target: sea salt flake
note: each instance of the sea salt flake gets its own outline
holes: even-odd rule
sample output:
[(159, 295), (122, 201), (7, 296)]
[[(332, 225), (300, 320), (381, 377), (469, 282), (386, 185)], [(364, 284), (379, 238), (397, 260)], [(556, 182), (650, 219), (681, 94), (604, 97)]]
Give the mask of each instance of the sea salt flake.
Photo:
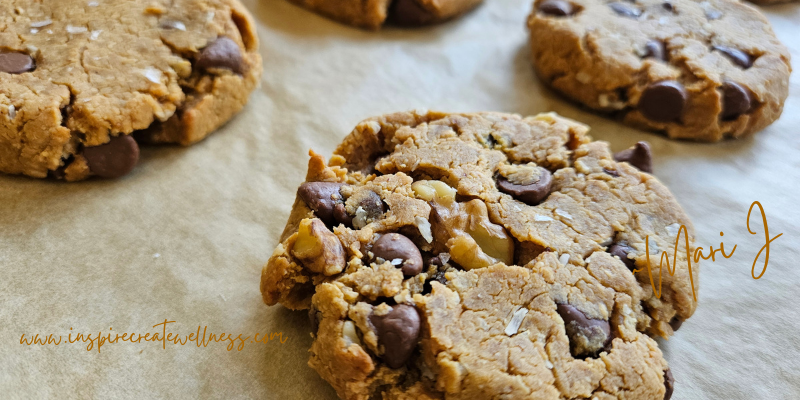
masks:
[(511, 336), (515, 335), (518, 331), (521, 324), (524, 318), (528, 312), (528, 308), (521, 308), (515, 312), (511, 320), (505, 329), (506, 335)]
[(396, 259), (391, 260), (391, 264), (395, 266), (401, 265), (403, 263), (403, 259), (399, 258), (394, 258)]
[(648, 237), (649, 253), (654, 255), (659, 253), (659, 248), (657, 242), (652, 238)]
[(548, 222), (553, 221), (553, 218), (547, 216), (539, 215), (535, 215), (534, 217), (534, 221), (539, 222)]
[(95, 7), (99, 6), (99, 2), (95, 1), (91, 1), (86, 4), (90, 7)]
[(92, 31), (90, 38), (92, 40), (96, 40), (100, 35), (103, 31), (101, 30), (95, 30), (97, 31)]
[(8, 108), (8, 114), (10, 119), (14, 119), (16, 116), (16, 110), (14, 105), (9, 105)]
[(159, 258), (161, 256), (160, 253), (156, 253), (152, 256), (155, 258)]
[(570, 257), (570, 255), (565, 253), (566, 254), (562, 254), (559, 258), (559, 263), (564, 264), (562, 265), (567, 265), (569, 261)]
[(546, 360), (545, 363), (546, 368), (551, 369), (551, 371), (554, 367), (554, 365), (548, 360)]
[(39, 29), (33, 28), (31, 30), (30, 28), (30, 33), (33, 34), (35, 34), (39, 32)]

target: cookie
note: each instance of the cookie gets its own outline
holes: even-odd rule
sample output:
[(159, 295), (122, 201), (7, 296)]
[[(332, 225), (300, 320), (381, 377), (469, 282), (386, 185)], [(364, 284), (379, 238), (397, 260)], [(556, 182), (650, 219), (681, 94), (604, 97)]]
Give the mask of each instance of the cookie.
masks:
[(411, 27), (429, 25), (443, 22), (454, 18), (473, 9), (483, 1), (481, 0), (370, 0), (365, 1), (357, 0), (290, 0), (296, 4), (339, 22), (369, 30), (378, 30), (386, 22), (396, 25)]
[[(523, 285), (505, 293), (510, 281), (533, 282), (543, 302), (528, 324), (543, 324), (537, 329), (579, 332), (568, 345), (576, 358), (602, 355), (624, 324), (630, 352), (618, 357), (649, 363), (647, 376), (640, 376), (627, 389), (663, 394), (653, 379), (662, 379), (664, 363), (647, 335), (669, 336), (695, 311), (699, 266), (688, 269), (686, 254), (694, 249), (693, 225), (669, 191), (645, 170), (652, 170), (651, 150), (645, 142), (613, 155), (605, 142), (592, 142), (586, 126), (550, 113), (528, 118), (498, 113), (456, 114), (421, 111), (383, 116), (362, 121), (338, 147), (329, 162), (311, 151), (306, 181), (301, 186), (279, 244), (262, 270), (261, 290), (265, 304), (310, 310), (319, 331), (310, 363), (346, 398), (368, 398), (377, 391), (392, 390), (425, 377), (436, 385), (413, 386), (416, 394), (384, 393), (384, 398), (414, 397), (430, 392), (433, 399), (465, 385), (465, 370), (453, 363), (441, 365), (443, 347), (429, 342), (436, 313), (458, 310), (463, 287), (455, 282), (479, 280), (483, 269), (518, 277), (491, 284), (493, 295), (517, 299), (496, 310), (487, 306), (485, 317), (507, 327), (510, 308), (529, 304), (516, 294), (535, 290)], [(561, 383), (536, 378), (521, 385), (549, 396), (595, 393), (599, 398), (618, 396), (622, 386), (602, 385), (609, 392), (602, 394), (594, 383), (622, 380), (615, 372), (601, 377), (600, 365), (565, 368), (565, 379), (592, 383), (574, 391)], [(407, 306), (415, 307), (419, 315), (419, 340), (402, 339), (415, 316)], [(461, 359), (460, 351), (480, 352), (477, 343), (496, 334), (481, 328), (480, 338), (448, 357)], [(672, 262), (676, 244), (679, 250), (674, 275), (657, 267), (665, 252)], [(389, 349), (374, 334), (383, 329), (398, 347)], [(357, 343), (360, 337), (367, 342), (360, 353), (341, 340)], [(486, 365), (485, 379), (503, 372), (494, 365)], [(681, 225), (687, 227), (688, 239), (675, 243)], [(454, 313), (439, 320), (443, 328), (459, 317)], [(550, 336), (525, 339), (543, 347)], [(410, 359), (425, 363), (400, 371)], [(470, 382), (470, 391), (480, 391), (482, 380)], [(653, 265), (647, 268), (647, 250)], [(456, 302), (450, 309), (440, 303)], [(560, 336), (558, 346), (567, 346)]]
[[(638, 331), (634, 309), (641, 293), (632, 274), (608, 253), (595, 253), (587, 259), (588, 268), (561, 264), (553, 252), (544, 252), (526, 267), (497, 265), (465, 271), (447, 265), (441, 281), (432, 280), (430, 288), (398, 303), (391, 299), (365, 302), (348, 284), (337, 281), (320, 285), (314, 297), (312, 317), (316, 323), (309, 365), (334, 386), (341, 399), (591, 399), (670, 399), (673, 382), (668, 365), (654, 340)], [(600, 280), (613, 281), (631, 291), (626, 294)], [(599, 271), (603, 278), (592, 276)]]
[(237, 0), (116, 1), (64, 0), (50, 3), (13, 0), (0, 3), (0, 16), (4, 28), (0, 36), (0, 172), (43, 178), (49, 176), (73, 182), (93, 176), (116, 179), (134, 169), (139, 157), (139, 142), (189, 145), (204, 138), (241, 110), (260, 78), (261, 64), (254, 24), (249, 14)]
[(595, 110), (617, 115), (625, 123), (643, 129), (662, 132), (671, 138), (714, 142), (726, 138), (737, 138), (762, 130), (780, 117), (787, 94), (791, 69), (789, 51), (778, 41), (767, 19), (753, 7), (740, 2), (727, 0), (639, 0), (635, 2), (588, 0), (537, 0), (528, 21), (532, 60), (538, 75), (549, 86), (573, 100)]

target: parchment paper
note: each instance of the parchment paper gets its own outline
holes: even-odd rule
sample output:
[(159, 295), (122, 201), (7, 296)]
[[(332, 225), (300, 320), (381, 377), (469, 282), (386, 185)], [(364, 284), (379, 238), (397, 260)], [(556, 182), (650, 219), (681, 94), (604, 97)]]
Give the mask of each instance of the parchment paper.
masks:
[[(800, 76), (795, 73), (783, 118), (765, 131), (747, 139), (714, 144), (669, 141), (660, 136), (637, 131), (575, 107), (538, 84), (529, 62), (524, 21), (532, 6), (528, 0), (491, 0), (459, 21), (413, 31), (389, 28), (374, 34), (336, 24), (281, 0), (245, 1), (258, 21), (265, 71), (262, 85), (239, 116), (206, 140), (190, 148), (145, 147), (139, 167), (122, 181), (91, 180), (77, 185), (0, 175), (0, 398), (189, 398), (334, 399), (336, 394), (306, 364), (310, 341), (307, 314), (263, 306), (259, 291), (260, 269), (272, 252), (290, 210), (296, 188), (305, 176), (308, 148), (326, 155), (362, 118), (395, 111), (422, 108), (456, 111), (495, 110), (529, 115), (551, 110), (591, 125), (593, 138), (609, 141), (615, 151), (647, 139), (655, 151), (655, 175), (670, 188), (695, 222), (700, 244), (717, 248), (722, 238), (727, 253), (737, 244), (733, 257), (702, 263), (698, 311), (670, 341), (659, 341), (677, 381), (674, 399), (800, 399), (800, 272), (798, 244), (800, 161)], [(174, 345), (158, 342), (109, 344), (87, 351), (87, 344), (20, 345), (21, 336), (87, 334), (160, 332), (163, 320), (170, 320), (167, 331), (187, 335), (206, 325), (208, 332), (242, 334), (281, 332), (286, 342), (246, 343), (241, 351), (226, 349), (226, 343)], [(794, 60), (800, 60), (800, 2), (764, 9), (782, 41), (790, 47)], [(751, 228), (757, 235), (747, 234), (746, 217), (751, 202), (760, 201), (767, 215), (770, 236), (784, 233), (771, 244), (768, 269), (759, 281), (750, 277), (754, 257), (766, 240), (758, 207), (753, 212)], [(763, 268), (763, 253), (755, 271)]]

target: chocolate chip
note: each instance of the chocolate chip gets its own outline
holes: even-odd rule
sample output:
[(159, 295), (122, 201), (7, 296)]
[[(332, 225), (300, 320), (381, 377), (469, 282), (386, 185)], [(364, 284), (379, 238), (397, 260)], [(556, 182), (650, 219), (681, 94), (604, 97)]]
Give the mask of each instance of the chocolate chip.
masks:
[(618, 14), (622, 16), (637, 19), (641, 14), (641, 10), (635, 7), (625, 3), (619, 2), (613, 2), (608, 4), (610, 8)]
[(553, 16), (569, 16), (573, 14), (574, 10), (573, 5), (569, 2), (561, 0), (546, 0), (539, 4), (538, 10), (543, 13)]
[(752, 98), (749, 90), (743, 86), (733, 81), (724, 81), (722, 88), (723, 97), (722, 118), (725, 120), (731, 120), (735, 119), (741, 115), (749, 112), (752, 107)]
[(546, 169), (540, 167), (540, 179), (533, 183), (525, 185), (514, 184), (504, 177), (500, 176), (497, 180), (497, 185), (500, 190), (529, 205), (536, 205), (549, 195), (552, 185), (552, 174)]
[(665, 44), (661, 41), (657, 40), (651, 40), (646, 43), (645, 48), (645, 53), (644, 58), (653, 58), (664, 61), (667, 61), (667, 53)]
[(421, 6), (417, 0), (394, 0), (388, 12), (387, 22), (401, 26), (409, 26), (409, 27), (426, 25), (436, 21), (436, 16), (426, 9)]
[(669, 368), (664, 371), (664, 382), (666, 390), (665, 393), (664, 400), (669, 400), (673, 394), (674, 388), (674, 378)]
[(26, 54), (13, 52), (7, 53), (0, 53), (0, 72), (3, 72), (11, 74), (20, 74), (34, 70), (36, 66), (32, 57)]
[(240, 75), (245, 72), (245, 65), (240, 48), (236, 42), (229, 38), (225, 37), (220, 37), (209, 44), (201, 51), (196, 63), (197, 67), (205, 69), (216, 68), (228, 69)]
[(678, 331), (682, 325), (684, 321), (684, 320), (676, 316), (669, 323), (673, 331)]
[(86, 158), (89, 169), (95, 175), (105, 178), (117, 178), (126, 175), (137, 165), (140, 153), (138, 145), (134, 139), (128, 135), (120, 135), (112, 138), (109, 142), (100, 146), (85, 147), (82, 155)]
[(420, 331), (420, 317), (417, 311), (414, 307), (407, 305), (397, 305), (387, 314), (382, 316), (372, 315), (370, 321), (376, 329), (379, 342), (384, 348), (384, 352), (383, 359), (390, 368), (398, 368), (404, 365), (411, 355), (416, 346)]
[(575, 356), (586, 356), (594, 353), (606, 347), (610, 342), (612, 338), (610, 326), (609, 322), (604, 320), (590, 319), (581, 311), (569, 304), (557, 304), (557, 312), (565, 322), (565, 329), (570, 341), (571, 350)]
[(628, 258), (628, 254), (634, 249), (624, 244), (619, 243), (615, 243), (610, 246), (607, 251), (613, 256), (617, 256), (626, 266), (629, 270), (633, 271), (635, 268), (635, 260)]
[(713, 46), (712, 49), (718, 51), (723, 54), (734, 63), (742, 68), (747, 69), (752, 66), (752, 60), (751, 56), (744, 52), (738, 49), (726, 46)]
[(641, 141), (636, 143), (633, 147), (614, 154), (614, 159), (619, 162), (627, 162), (641, 171), (649, 173), (653, 173), (652, 164), (652, 153), (649, 145), (646, 141)]
[(616, 170), (606, 169), (608, 168), (603, 168), (603, 170), (605, 173), (614, 177), (618, 177), (620, 176), (618, 172)]
[(422, 271), (423, 265), (421, 253), (415, 244), (405, 236), (397, 233), (389, 233), (381, 236), (372, 247), (372, 251), (375, 257), (379, 257), (396, 265), (401, 267), (402, 271), (405, 276), (414, 276), (418, 274)]
[(342, 203), (337, 203), (334, 207), (333, 212), (333, 216), (335, 221), (343, 224), (346, 226), (351, 227), (352, 225), (352, 217), (347, 213), (345, 205)]
[(675, 9), (674, 5), (670, 2), (665, 2), (663, 3), (662, 4), (662, 8), (668, 11), (669, 11), (673, 12)]
[(663, 81), (654, 83), (647, 87), (642, 94), (638, 104), (639, 111), (648, 119), (658, 122), (672, 122), (680, 119), (683, 115), (686, 104), (688, 100), (688, 95), (684, 87), (679, 82), (673, 81)]
[(314, 211), (315, 215), (328, 225), (332, 225), (337, 220), (334, 216), (334, 208), (343, 201), (340, 189), (345, 185), (341, 183), (325, 182), (308, 182), (302, 184), (298, 190), (299, 197)]
[(365, 193), (358, 203), (358, 207), (364, 210), (365, 214), (365, 222), (370, 222), (376, 220), (384, 214), (386, 210), (383, 202), (380, 196), (376, 193), (372, 191), (366, 191)]

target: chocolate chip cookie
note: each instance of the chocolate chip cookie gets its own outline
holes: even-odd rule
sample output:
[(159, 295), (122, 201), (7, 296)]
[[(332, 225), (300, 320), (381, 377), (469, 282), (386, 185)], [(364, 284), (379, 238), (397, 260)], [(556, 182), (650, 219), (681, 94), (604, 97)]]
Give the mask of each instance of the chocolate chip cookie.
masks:
[(544, 82), (573, 100), (599, 111), (615, 114), (626, 123), (644, 129), (663, 132), (671, 138), (716, 141), (726, 138), (738, 138), (763, 129), (780, 117), (787, 94), (791, 69), (789, 51), (778, 41), (767, 19), (753, 7), (737, 1), (723, 0), (647, 0), (625, 1), (577, 0), (537, 0), (528, 21), (533, 64), (539, 76)]
[[(280, 242), (262, 271), (261, 288), (264, 302), (309, 311), (316, 334), (310, 364), (346, 398), (444, 398), (495, 398), (502, 393), (514, 398), (665, 398), (666, 363), (649, 335), (671, 336), (680, 323), (694, 314), (698, 267), (687, 268), (686, 251), (693, 248), (693, 226), (668, 190), (645, 170), (652, 170), (652, 149), (644, 142), (613, 155), (605, 142), (592, 142), (585, 126), (550, 113), (528, 118), (498, 113), (453, 114), (420, 111), (382, 116), (362, 121), (328, 160), (312, 152), (306, 182), (302, 184)], [(679, 226), (687, 226), (690, 245), (679, 243), (675, 275), (657, 269), (662, 254), (674, 255)], [(646, 253), (649, 249), (657, 291), (651, 283)]]
[(242, 108), (262, 75), (255, 27), (249, 14), (237, 0), (157, 0), (145, 2), (133, 0), (68, 0), (41, 2), (10, 0), (0, 3), (0, 17), (3, 27), (0, 37), (0, 172), (43, 178), (49, 176), (70, 181), (82, 180), (91, 176), (114, 178), (124, 175), (133, 169), (139, 158), (139, 142), (191, 144), (201, 140), (228, 120)]
[(428, 25), (447, 21), (469, 11), (477, 6), (483, 0), (330, 0), (290, 0), (294, 3), (332, 19), (347, 24), (366, 29), (377, 30), (386, 22), (396, 25), (410, 27)]

